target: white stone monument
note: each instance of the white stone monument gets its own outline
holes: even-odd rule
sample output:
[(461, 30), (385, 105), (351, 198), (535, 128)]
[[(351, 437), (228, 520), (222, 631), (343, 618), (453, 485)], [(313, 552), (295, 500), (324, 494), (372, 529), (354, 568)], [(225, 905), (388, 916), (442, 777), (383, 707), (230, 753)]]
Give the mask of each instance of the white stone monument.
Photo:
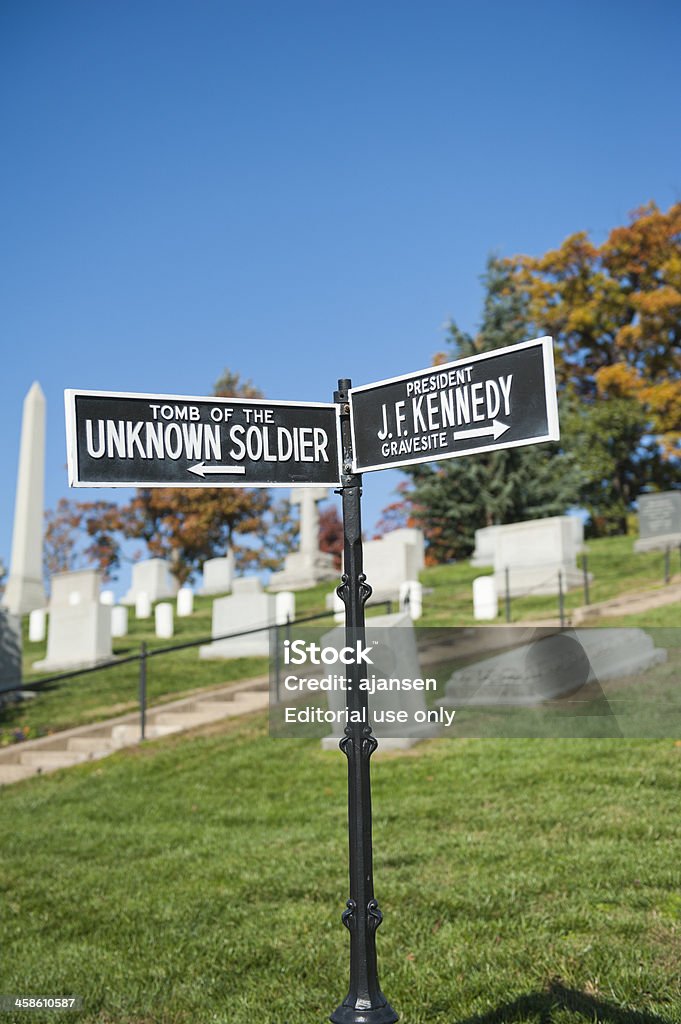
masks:
[(46, 636), (47, 620), (47, 609), (41, 608), (32, 610), (29, 615), (29, 641), (33, 643), (44, 641)]
[(229, 596), (215, 599), (213, 603), (211, 636), (218, 637), (250, 630), (257, 630), (246, 635), (215, 641), (199, 648), (199, 656), (203, 659), (219, 659), (269, 655), (269, 628), (276, 623), (276, 595), (250, 590), (238, 592), (237, 583), (242, 582), (237, 580), (235, 584), (235, 593)]
[(159, 602), (155, 608), (155, 632), (157, 637), (163, 639), (171, 639), (174, 633), (173, 612), (173, 605), (168, 602)]
[(284, 625), (295, 620), (295, 593), (287, 591), (277, 592), (275, 599), (276, 621), (278, 625)]
[(65, 670), (71, 668), (93, 666), (112, 657), (111, 636), (111, 606), (100, 603), (100, 574), (92, 569), (53, 575), (51, 582), (46, 658), (42, 661), (34, 663), (33, 668), (38, 671), (48, 672)]
[(174, 598), (179, 588), (177, 581), (171, 575), (168, 563), (159, 557), (134, 563), (132, 570), (132, 582), (131, 587), (121, 603), (127, 605), (134, 605), (138, 594), (143, 591), (148, 595), (149, 600), (153, 603), (163, 599)]
[(410, 528), (402, 528), (390, 532), (380, 539), (364, 543), (364, 570), (368, 583), (372, 588), (372, 601), (399, 600), (401, 584), (418, 579), (418, 575), (424, 566), (424, 538), (421, 530)]
[(401, 584), (399, 597), (400, 607), (400, 611), (407, 612), (413, 621), (420, 619), (422, 615), (422, 608), (423, 588), (421, 583), (416, 580), (410, 580)]
[(494, 549), (494, 576), (498, 594), (504, 594), (506, 589), (506, 570), (508, 569), (509, 590), (511, 596), (559, 594), (559, 573), (564, 591), (582, 584), (583, 576), (576, 563), (577, 554), (581, 548), (580, 538), (583, 534), (583, 525), (577, 516), (559, 516), (532, 520), (495, 527), (493, 535)]
[(24, 400), (14, 515), (10, 571), (2, 603), (12, 614), (21, 615), (45, 606), (47, 600), (43, 580), (43, 546), (45, 427), (46, 402), (39, 383), (34, 382)]
[(470, 560), (472, 567), (480, 567), (493, 566), (494, 562), (494, 532), (499, 528), (496, 524), (490, 526), (481, 528), (475, 531), (475, 548)]
[(148, 619), (151, 615), (151, 602), (148, 594), (144, 591), (140, 591), (136, 596), (135, 605), (135, 613), (136, 619)]
[(191, 616), (193, 612), (194, 602), (194, 594), (192, 588), (188, 586), (184, 586), (179, 589), (177, 596), (177, 612), (178, 618)]
[(297, 590), (311, 587), (322, 581), (335, 578), (337, 575), (332, 554), (319, 551), (319, 517), (317, 503), (328, 498), (328, 488), (305, 487), (293, 491), (290, 500), (292, 504), (300, 504), (300, 533), (299, 550), (286, 556), (284, 570), (272, 574), (269, 584), (270, 591)]
[[(379, 678), (410, 679), (423, 678), (413, 624), (409, 614), (402, 612), (396, 614), (375, 616), (367, 620), (367, 642), (371, 650), (372, 665), (363, 667), (366, 674)], [(414, 712), (426, 712), (425, 692), (414, 689), (389, 692), (378, 690), (369, 697), (371, 712), (406, 711), (409, 716), (408, 728), (398, 723), (376, 724), (373, 729), (382, 750), (409, 748), (418, 741), (435, 735), (437, 731), (432, 724), (413, 722)], [(340, 689), (327, 690), (328, 708), (338, 714), (346, 705), (346, 692)], [(341, 648), (345, 643), (345, 629), (336, 627), (321, 638), (320, 645)], [(332, 735), (321, 740), (323, 749), (336, 749), (344, 730), (340, 727), (333, 729)]]
[(481, 576), (473, 579), (473, 594), (474, 616), (475, 620), (493, 620), (497, 618), (498, 614), (498, 600), (495, 580), (493, 576)]
[(117, 638), (125, 637), (128, 632), (128, 608), (121, 605), (117, 605), (112, 608), (112, 637)]
[(262, 582), (258, 576), (245, 576), (237, 578), (233, 582), (232, 595), (263, 594), (264, 590)]
[(218, 595), (230, 593), (235, 570), (234, 550), (230, 547), (226, 556), (210, 559), (202, 564), (203, 580), (202, 595)]
[(103, 590), (100, 595), (100, 600), (102, 604), (114, 606), (115, 604), (115, 595), (113, 590)]

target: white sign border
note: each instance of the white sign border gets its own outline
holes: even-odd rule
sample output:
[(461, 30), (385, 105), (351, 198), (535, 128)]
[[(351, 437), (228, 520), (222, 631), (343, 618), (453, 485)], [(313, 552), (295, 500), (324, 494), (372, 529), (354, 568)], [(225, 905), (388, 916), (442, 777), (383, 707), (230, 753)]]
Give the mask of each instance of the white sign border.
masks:
[[(78, 389), (64, 389), (67, 459), (69, 488), (183, 488), (292, 488), (315, 487), (340, 487), (343, 456), (341, 435), (340, 406), (336, 403), (235, 398), (216, 396), (194, 396)], [(329, 483), (303, 482), (268, 483), (243, 481), (190, 481), (186, 483), (150, 482), (99, 482), (81, 481), (78, 472), (75, 401), (77, 396), (100, 398), (130, 398), (148, 400), (195, 402), (248, 406), (330, 408), (335, 410), (338, 462), (337, 468), (338, 480)]]
[[(350, 418), (353, 457), (352, 470), (355, 474), (392, 469), (429, 462), (437, 462), (472, 454), (528, 446), (549, 441), (556, 441), (560, 439), (553, 345), (553, 337), (543, 336), (513, 345), (491, 350), (469, 357), (415, 371), (372, 383), (351, 388), (349, 392)], [(355, 393), (437, 372), (445, 372), (453, 368), (487, 359), (495, 355), (517, 351), (541, 345), (543, 352), (544, 386), (547, 411), (548, 431), (546, 435), (534, 438), (479, 446), (454, 452), (449, 452), (435, 457), (431, 455), (358, 468), (354, 424), (353, 397)]]

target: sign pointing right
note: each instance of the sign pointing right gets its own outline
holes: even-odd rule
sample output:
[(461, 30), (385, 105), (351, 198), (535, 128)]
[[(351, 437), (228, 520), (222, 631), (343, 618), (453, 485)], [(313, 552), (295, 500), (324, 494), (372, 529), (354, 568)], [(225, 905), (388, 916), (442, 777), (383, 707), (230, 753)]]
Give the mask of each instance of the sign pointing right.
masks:
[(521, 446), (559, 439), (559, 432), (552, 339), (545, 337), (349, 390), (354, 455), (353, 472), (361, 472), (450, 458), (473, 453)]

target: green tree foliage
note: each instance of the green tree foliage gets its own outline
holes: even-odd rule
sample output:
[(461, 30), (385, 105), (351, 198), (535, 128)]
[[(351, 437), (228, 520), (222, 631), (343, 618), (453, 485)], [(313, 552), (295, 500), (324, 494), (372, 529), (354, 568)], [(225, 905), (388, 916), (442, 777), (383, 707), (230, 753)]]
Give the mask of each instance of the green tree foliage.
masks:
[[(579, 481), (574, 459), (557, 444), (544, 444), (534, 447), (509, 449), (412, 467), (406, 471), (410, 484), (404, 495), (409, 523), (422, 527), (426, 536), (428, 562), (440, 562), (467, 556), (473, 548), (475, 529), (490, 525), (561, 514), (578, 499)], [(438, 361), (464, 357), (527, 340), (531, 336), (527, 316), (527, 303), (508, 266), (498, 258), (490, 257), (484, 277), (485, 295), (481, 328), (475, 338), (464, 332), (453, 322), (448, 327), (449, 352), (439, 355)], [(399, 509), (392, 508), (391, 518), (399, 517)]]

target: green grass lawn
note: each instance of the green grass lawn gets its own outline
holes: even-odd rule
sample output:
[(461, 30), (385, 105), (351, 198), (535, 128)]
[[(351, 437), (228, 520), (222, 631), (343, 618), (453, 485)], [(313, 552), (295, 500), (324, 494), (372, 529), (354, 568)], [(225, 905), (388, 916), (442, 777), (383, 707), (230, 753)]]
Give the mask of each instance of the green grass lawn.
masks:
[[(664, 586), (664, 552), (633, 553), (635, 537), (629, 536), (592, 540), (587, 543), (588, 570), (594, 577), (590, 585), (590, 604), (605, 601), (628, 591), (645, 591)], [(492, 574), (491, 567), (472, 568), (467, 561), (458, 564), (438, 566), (426, 569), (421, 576), (424, 586), (433, 590), (424, 597), (424, 614), (421, 625), (474, 625), (472, 595), (472, 585), (474, 577)], [(534, 618), (558, 616), (558, 596), (528, 597), (512, 597), (511, 606), (512, 622)], [(565, 594), (565, 608), (568, 612), (584, 604), (584, 590), (580, 586)], [(672, 572), (678, 575), (680, 567), (679, 551), (672, 552), (671, 563)], [(504, 598), (499, 594), (500, 612), (498, 622), (504, 621)]]
[[(155, 741), (99, 762), (14, 785), (3, 791), (0, 993), (83, 996), (86, 1009), (79, 1015), (30, 1014), (31, 1021), (76, 1020), (84, 1024), (304, 1024), (322, 1021), (346, 994), (349, 937), (339, 922), (347, 892), (345, 761), (340, 753), (322, 753), (315, 742), (270, 739), (261, 715), (226, 725), (211, 735)], [(373, 760), (376, 890), (385, 920), (377, 938), (382, 987), (406, 1024), (582, 1024), (595, 1020), (617, 1024), (681, 1023), (681, 883), (679, 789), (681, 746), (673, 741), (571, 740), (440, 740), (421, 745), (405, 755)], [(5, 1014), (3, 1020), (26, 1021), (27, 1014)]]

